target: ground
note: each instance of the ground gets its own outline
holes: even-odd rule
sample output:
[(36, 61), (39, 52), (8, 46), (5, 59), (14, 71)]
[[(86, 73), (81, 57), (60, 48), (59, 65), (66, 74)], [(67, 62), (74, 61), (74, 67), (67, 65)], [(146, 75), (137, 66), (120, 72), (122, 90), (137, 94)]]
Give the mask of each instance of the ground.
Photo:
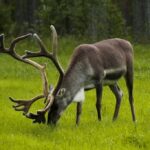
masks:
[[(17, 112), (13, 110), (12, 105), (8, 98), (10, 96), (17, 98), (29, 99), (42, 92), (42, 86), (39, 72), (27, 65), (16, 61), (5, 54), (0, 54), (0, 73), (1, 71), (0, 80), (0, 150), (16, 150), (20, 149), (24, 150), (28, 149), (33, 150), (48, 150), (52, 149), (59, 150), (78, 150), (82, 149), (89, 150), (93, 149), (98, 150), (100, 149), (105, 150), (124, 150), (128, 149), (132, 150), (143, 149), (147, 150), (150, 149), (150, 93), (149, 82), (150, 84), (150, 45), (138, 45), (134, 45), (135, 60), (134, 62), (135, 66), (134, 83), (134, 93), (136, 116), (137, 120), (135, 124), (132, 121), (128, 98), (127, 91), (124, 80), (120, 79), (119, 84), (124, 93), (123, 99), (122, 101), (118, 119), (114, 123), (112, 120), (115, 104), (115, 97), (107, 87), (104, 88), (102, 104), (102, 122), (98, 121), (95, 106), (95, 90), (92, 90), (86, 93), (86, 99), (83, 105), (83, 111), (81, 117), (80, 126), (75, 125), (76, 104), (72, 103), (68, 109), (64, 113), (56, 127), (40, 124), (32, 124), (31, 120), (25, 118), (21, 112)], [(57, 74), (50, 62), (44, 59), (37, 61), (48, 63), (48, 72), (49, 82), (56, 83)], [(66, 68), (68, 60), (71, 53), (62, 52), (60, 55), (61, 61)], [(41, 102), (39, 102), (33, 106), (32, 111), (34, 111), (44, 106), (42, 99)], [(69, 51), (66, 47), (65, 51)]]

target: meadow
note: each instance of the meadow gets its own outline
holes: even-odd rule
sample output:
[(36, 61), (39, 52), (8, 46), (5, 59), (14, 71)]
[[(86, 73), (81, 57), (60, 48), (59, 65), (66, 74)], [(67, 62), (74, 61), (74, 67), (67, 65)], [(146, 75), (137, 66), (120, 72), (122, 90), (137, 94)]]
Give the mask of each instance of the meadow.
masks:
[[(15, 60), (5, 54), (0, 54), (0, 150), (19, 150), (17, 149), (26, 150), (28, 149), (33, 150), (49, 150), (53, 149), (58, 150), (92, 150), (90, 149), (99, 150), (138, 150), (136, 149), (146, 150), (150, 149), (150, 90), (149, 86), (150, 82), (150, 45), (143, 45), (135, 44), (134, 49), (135, 59), (134, 64), (135, 68), (134, 81), (134, 93), (136, 116), (137, 120), (135, 124), (132, 121), (127, 91), (124, 79), (119, 80), (119, 84), (124, 93), (118, 118), (115, 122), (112, 122), (112, 118), (115, 105), (115, 98), (109, 88), (105, 87), (103, 92), (102, 107), (102, 122), (98, 121), (95, 105), (95, 90), (93, 90), (86, 92), (86, 99), (83, 105), (83, 111), (81, 116), (80, 125), (76, 127), (75, 123), (76, 105), (74, 102), (69, 106), (60, 119), (56, 127), (49, 126), (45, 124), (33, 124), (31, 120), (27, 119), (19, 112), (14, 111), (12, 107), (12, 102), (7, 98), (10, 96), (17, 99), (21, 98), (25, 99), (29, 99), (41, 93), (42, 93), (42, 85), (39, 72), (30, 66)], [(58, 55), (63, 66), (66, 68), (71, 54), (75, 46), (81, 42), (71, 42), (74, 40), (62, 40), (59, 47), (60, 51)], [(36, 61), (47, 64), (47, 71), (49, 83), (56, 84), (58, 74), (51, 62), (45, 58), (40, 59), (36, 59)], [(31, 45), (32, 42), (22, 43), (17, 47), (17, 51), (22, 53), (24, 49), (37, 50), (36, 44)], [(42, 100), (33, 105), (31, 111), (34, 112), (44, 106), (43, 101)]]

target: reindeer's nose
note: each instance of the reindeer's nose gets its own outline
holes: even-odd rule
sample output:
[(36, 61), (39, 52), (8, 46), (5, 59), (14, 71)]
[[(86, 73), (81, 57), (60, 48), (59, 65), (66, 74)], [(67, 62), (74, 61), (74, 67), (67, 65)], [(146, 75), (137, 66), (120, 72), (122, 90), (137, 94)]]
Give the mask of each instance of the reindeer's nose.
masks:
[(60, 117), (60, 115), (54, 115), (50, 114), (48, 120), (47, 124), (54, 125), (56, 125)]

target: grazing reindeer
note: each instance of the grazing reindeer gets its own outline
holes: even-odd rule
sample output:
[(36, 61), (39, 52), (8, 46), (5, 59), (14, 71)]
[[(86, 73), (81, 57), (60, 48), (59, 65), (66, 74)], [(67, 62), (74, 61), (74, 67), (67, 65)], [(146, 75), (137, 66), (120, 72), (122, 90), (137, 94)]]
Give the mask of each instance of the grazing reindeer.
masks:
[[(44, 45), (40, 38), (39, 38), (37, 34), (33, 34), (38, 43), (40, 47), (40, 51), (36, 52), (26, 51), (26, 54), (22, 57), (24, 61), (29, 59), (26, 58), (37, 57), (46, 57), (52, 60), (60, 75), (55, 89), (51, 90), (46, 98), (47, 98), (47, 103), (44, 109), (37, 111), (37, 114), (28, 113), (24, 114), (29, 118), (35, 120), (33, 121), (38, 123), (45, 122), (45, 113), (49, 110), (48, 119), (48, 124), (56, 124), (62, 113), (73, 100), (81, 89), (82, 92), (84, 88), (86, 90), (93, 88), (96, 88), (96, 94), (97, 98), (96, 105), (98, 115), (98, 119), (101, 120), (101, 101), (102, 95), (103, 85), (108, 85), (114, 94), (116, 98), (116, 105), (114, 113), (113, 120), (117, 118), (120, 106), (122, 95), (122, 93), (117, 83), (117, 82), (123, 75), (125, 78), (129, 95), (129, 99), (132, 115), (133, 122), (135, 121), (135, 117), (133, 101), (133, 50), (131, 45), (128, 41), (121, 39), (112, 39), (104, 40), (100, 42), (93, 44), (83, 44), (77, 47), (74, 52), (72, 56), (70, 64), (68, 68), (64, 74), (64, 72), (57, 58), (57, 34), (55, 29), (52, 25), (51, 27), (53, 34), (53, 55), (46, 50)], [(77, 115), (76, 122), (78, 125), (80, 118), (82, 107), (82, 102), (77, 102)], [(19, 101), (13, 100), (14, 102), (19, 103)]]
[[(49, 112), (48, 119), (48, 123), (56, 124), (62, 113), (72, 101), (77, 92), (82, 88), (91, 87), (95, 87), (97, 94), (97, 99), (96, 106), (98, 115), (98, 119), (101, 120), (101, 99), (102, 95), (103, 85), (108, 85), (116, 97), (116, 105), (113, 120), (117, 118), (120, 106), (122, 94), (117, 84), (117, 80), (124, 76), (126, 81), (127, 86), (129, 95), (129, 99), (132, 115), (133, 122), (135, 121), (135, 117), (133, 101), (133, 50), (131, 45), (128, 41), (121, 39), (110, 39), (106, 40), (93, 44), (83, 44), (77, 47), (72, 57), (71, 62), (64, 76), (58, 91), (55, 97), (54, 96), (54, 101)], [(79, 123), (79, 118), (81, 107), (81, 102), (78, 105), (79, 108), (77, 118), (77, 123)]]

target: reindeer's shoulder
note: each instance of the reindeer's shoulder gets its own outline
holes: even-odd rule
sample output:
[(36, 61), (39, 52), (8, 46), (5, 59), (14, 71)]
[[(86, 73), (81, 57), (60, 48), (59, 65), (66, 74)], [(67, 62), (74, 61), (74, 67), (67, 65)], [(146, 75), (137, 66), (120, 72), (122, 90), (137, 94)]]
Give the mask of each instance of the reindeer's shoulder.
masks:
[(77, 51), (83, 51), (86, 50), (84, 51), (89, 50), (94, 49), (92, 50), (96, 49), (95, 45), (91, 44), (81, 44), (75, 48)]
[(84, 54), (92, 52), (97, 51), (97, 47), (95, 45), (91, 44), (82, 44), (76, 47), (74, 52), (78, 54)]
[(123, 51), (128, 52), (133, 52), (133, 47), (131, 43), (127, 40), (119, 38), (114, 38), (114, 39), (119, 45), (123, 50)]
[(98, 49), (95, 45), (89, 44), (82, 44), (78, 46), (77, 46), (74, 51), (71, 58), (72, 58), (72, 61), (70, 62), (74, 62), (78, 61), (79, 62), (81, 60), (87, 59), (87, 58), (96, 56), (98, 55), (94, 55), (98, 53)]

